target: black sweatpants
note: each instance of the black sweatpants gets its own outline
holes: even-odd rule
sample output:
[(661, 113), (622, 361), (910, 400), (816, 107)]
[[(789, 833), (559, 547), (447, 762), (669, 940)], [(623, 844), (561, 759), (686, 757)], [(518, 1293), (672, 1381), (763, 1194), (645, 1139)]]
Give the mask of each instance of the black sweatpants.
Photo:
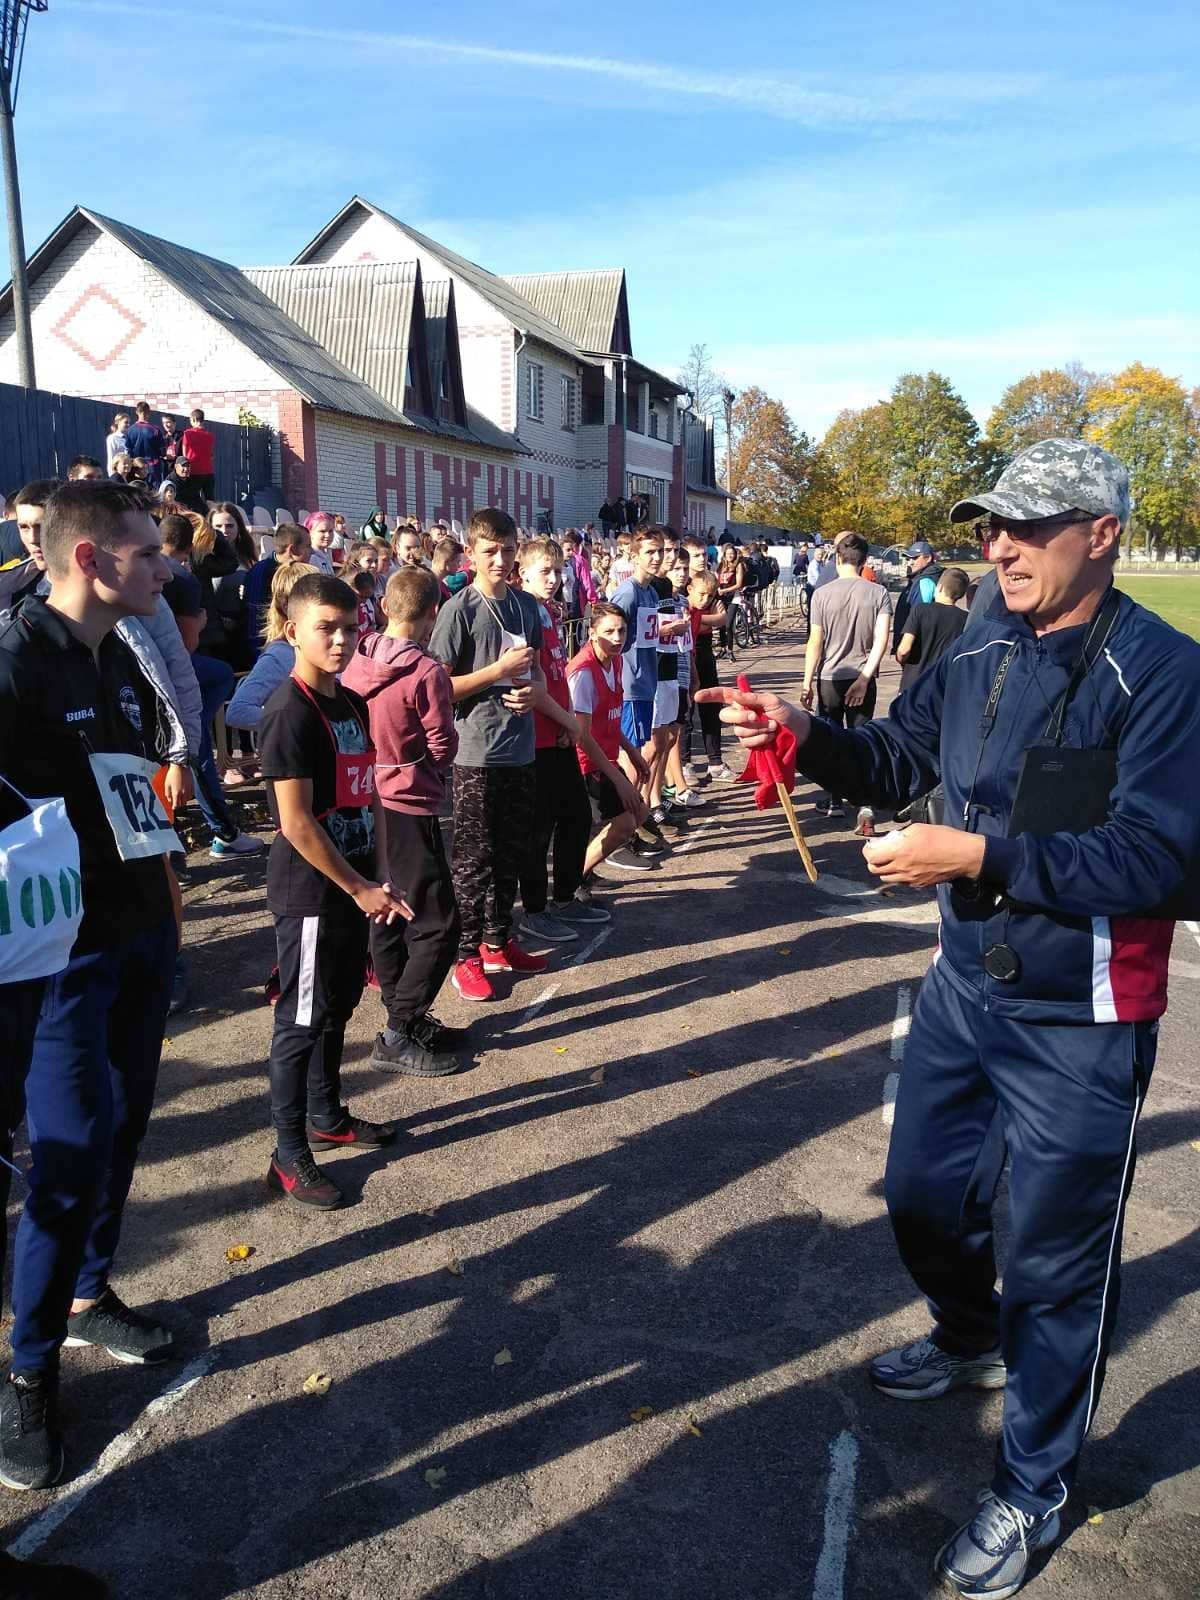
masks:
[(362, 994), (368, 945), (368, 920), (349, 896), (338, 890), (329, 910), (317, 916), (279, 916), (275, 917), (280, 994), (274, 1013), (274, 1030), (269, 1065), (271, 1112), (280, 1159), (290, 1161), (307, 1148), (306, 1117), (319, 1127), (332, 1130), (345, 1116), (340, 1096), (340, 1074), (345, 1028)]
[(519, 766), (454, 767), (453, 798), (455, 830), (451, 868), (454, 890), (461, 920), (458, 959), (477, 958), (482, 942), (500, 948), (510, 937), (520, 864), (528, 848), (533, 826), (535, 794), (535, 769), (533, 764)]
[(571, 900), (581, 883), (591, 827), (591, 806), (574, 746), (548, 747), (536, 751), (534, 822), (530, 843), (519, 872), (522, 903), (527, 914), (546, 910), (548, 889), (547, 856), (553, 840), (554, 896), (559, 904)]
[(455, 960), (459, 940), (460, 921), (438, 819), (434, 816), (410, 814), (384, 807), (383, 816), (389, 881), (415, 913), (411, 923), (398, 918), (392, 923), (373, 923), (370, 929), (370, 949), (391, 1029), (398, 1030), (429, 1011)]
[[(857, 675), (853, 678), (844, 678), (833, 681), (820, 680), (817, 688), (821, 716), (835, 727), (855, 729), (872, 720), (877, 700), (877, 683), (874, 679), (870, 682), (863, 703), (855, 707), (846, 707), (845, 695), (857, 679)], [(830, 795), (834, 805), (841, 804), (842, 796)]]
[[(722, 763), (720, 706), (692, 702), (689, 708), (689, 715), (685, 723), (681, 751), (681, 759), (688, 764), (692, 758), (692, 718), (698, 711), (705, 752), (710, 766)], [(700, 688), (718, 687), (719, 680), (711, 634), (702, 634), (697, 638), (695, 648), (697, 674)]]

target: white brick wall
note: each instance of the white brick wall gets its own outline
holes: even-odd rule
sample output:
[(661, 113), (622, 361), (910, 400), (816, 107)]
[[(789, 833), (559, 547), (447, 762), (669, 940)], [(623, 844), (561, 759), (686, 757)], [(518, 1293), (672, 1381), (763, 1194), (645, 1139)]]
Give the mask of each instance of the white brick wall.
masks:
[[(85, 396), (140, 395), (147, 389), (186, 396), (203, 391), (278, 390), (280, 377), (228, 333), (222, 324), (195, 305), (124, 246), (88, 223), (31, 287), (31, 312), (37, 380), (40, 388)], [(16, 352), (11, 313), (0, 320), (0, 381), (16, 382)]]
[[(473, 510), (495, 503), (512, 513), (521, 525), (533, 528), (547, 498), (553, 501), (555, 527), (562, 528), (574, 520), (575, 470), (552, 469), (530, 457), (514, 457), (502, 452), (467, 448), (451, 440), (440, 440), (414, 430), (316, 412), (317, 470), (321, 508), (342, 513), (352, 525), (361, 524), (374, 506), (385, 503), (388, 514), (422, 514), (426, 523), (441, 516), (465, 522)], [(383, 471), (387, 480), (397, 477), (397, 447), (402, 452), (403, 488), (390, 487), (384, 496), (378, 479), (378, 450), (383, 445)], [(466, 499), (453, 505), (446, 498), (446, 477), (465, 486)], [(528, 498), (518, 506), (514, 491), (514, 474), (520, 474), (520, 489)]]

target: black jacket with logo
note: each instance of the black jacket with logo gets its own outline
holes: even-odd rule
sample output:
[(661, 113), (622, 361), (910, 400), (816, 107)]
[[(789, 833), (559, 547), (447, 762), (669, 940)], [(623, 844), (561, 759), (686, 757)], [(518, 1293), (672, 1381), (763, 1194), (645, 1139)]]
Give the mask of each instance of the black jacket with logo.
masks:
[[(121, 861), (89, 760), (89, 752), (128, 753), (160, 761), (159, 702), (129, 649), (115, 632), (104, 638), (95, 657), (41, 597), (31, 595), (0, 626), (0, 773), (30, 801), (62, 795), (80, 844), (84, 920), (73, 953), (77, 955), (110, 947), (172, 916), (171, 902), (163, 860)], [(23, 810), (5, 790), (0, 825), (10, 823)]]

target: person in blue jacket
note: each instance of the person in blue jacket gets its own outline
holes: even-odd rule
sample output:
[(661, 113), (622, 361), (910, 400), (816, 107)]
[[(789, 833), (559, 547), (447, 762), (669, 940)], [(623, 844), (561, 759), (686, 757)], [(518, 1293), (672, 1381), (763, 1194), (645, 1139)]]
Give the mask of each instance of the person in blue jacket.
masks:
[[(1028, 448), (1004, 472), (993, 490), (953, 507), (954, 522), (986, 515), (998, 594), (950, 651), (879, 719), (853, 731), (835, 729), (771, 694), (702, 690), (751, 749), (770, 743), (784, 724), (796, 735), (804, 775), (861, 803), (900, 809), (942, 781), (947, 825), (911, 825), (865, 845), (870, 870), (885, 883), (938, 888), (941, 942), (916, 1004), (897, 1100), (884, 1190), (901, 1258), (934, 1314), (931, 1334), (873, 1360), (869, 1376), (883, 1394), (906, 1400), (931, 1400), (959, 1386), (1007, 1388), (996, 1470), (974, 1513), (937, 1553), (937, 1570), (969, 1598), (1015, 1594), (1035, 1553), (1053, 1543), (1100, 1394), (1118, 1302), (1122, 1223), (1135, 1165), (1135, 1131), (1152, 1072), (1174, 928), (1166, 902), (1195, 890), (1200, 829), (1194, 782), (1200, 738), (1200, 646), (1113, 588), (1113, 567), (1130, 507), (1128, 472), (1111, 453), (1081, 441), (1047, 440)], [(991, 1210), (1006, 1154), (1010, 1158), (1011, 1244), (998, 1296)]]

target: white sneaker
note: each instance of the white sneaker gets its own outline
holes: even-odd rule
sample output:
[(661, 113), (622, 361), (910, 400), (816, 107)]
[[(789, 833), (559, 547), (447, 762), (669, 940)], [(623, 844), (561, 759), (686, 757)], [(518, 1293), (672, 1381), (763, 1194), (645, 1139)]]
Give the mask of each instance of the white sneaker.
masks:
[(706, 771), (697, 767), (694, 763), (686, 765), (683, 769), (683, 774), (685, 781), (689, 786), (701, 783), (707, 775)]
[(706, 807), (710, 802), (691, 789), (686, 789), (675, 796), (675, 804), (690, 809), (697, 809)]
[(709, 771), (711, 776), (718, 781), (727, 781), (731, 780), (736, 776), (726, 763), (722, 763), (715, 767), (710, 767)]
[(261, 853), (264, 848), (263, 841), (243, 832), (239, 832), (233, 840), (225, 841), (214, 837), (209, 853), (211, 857), (220, 858), (231, 855), (249, 855)]

